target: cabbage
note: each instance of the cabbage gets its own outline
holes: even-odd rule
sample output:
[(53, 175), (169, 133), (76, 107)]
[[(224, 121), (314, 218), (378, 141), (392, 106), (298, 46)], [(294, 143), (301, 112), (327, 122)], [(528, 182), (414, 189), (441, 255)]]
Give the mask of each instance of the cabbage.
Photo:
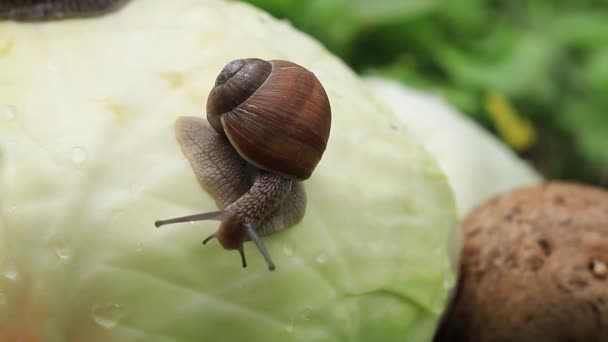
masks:
[[(97, 19), (28, 24), (0, 23), (0, 269), (0, 340), (49, 341), (422, 341), (430, 339), (453, 279), (446, 247), (457, 219), (455, 205), (445, 176), (432, 158), (387, 108), (378, 103), (362, 81), (315, 41), (263, 13), (244, 4), (205, 0), (134, 0), (117, 13)], [(214, 201), (200, 188), (175, 139), (172, 126), (178, 115), (203, 115), (207, 95), (219, 70), (231, 59), (250, 56), (291, 60), (313, 70), (325, 86), (333, 108), (333, 125), (328, 148), (312, 178), (305, 182), (309, 205), (302, 223), (264, 239), (278, 269), (271, 273), (252, 244), (245, 244), (249, 267), (242, 270), (238, 253), (225, 251), (215, 242), (203, 247), (200, 241), (218, 227), (214, 221), (155, 229), (154, 220), (215, 209)]]
[(436, 159), (447, 176), (455, 197), (460, 216), (464, 217), (472, 209), (494, 196), (521, 186), (539, 183), (542, 179), (535, 170), (517, 156), (507, 147), (472, 121), (448, 105), (437, 95), (409, 89), (394, 81), (376, 77), (367, 77), (366, 82), (382, 103), (394, 111), (400, 120), (425, 146)]

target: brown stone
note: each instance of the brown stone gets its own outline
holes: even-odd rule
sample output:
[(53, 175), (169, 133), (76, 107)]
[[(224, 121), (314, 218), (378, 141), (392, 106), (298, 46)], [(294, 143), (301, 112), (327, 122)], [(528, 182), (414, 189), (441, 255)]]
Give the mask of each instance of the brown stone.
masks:
[(464, 241), (459, 280), (453, 300), (444, 317), (435, 337), (435, 342), (473, 342), (534, 341), (579, 342), (608, 341), (608, 280), (606, 276), (608, 261), (608, 192), (597, 188), (571, 183), (550, 182), (539, 186), (525, 188), (501, 195), (475, 210), (463, 221), (463, 233)]

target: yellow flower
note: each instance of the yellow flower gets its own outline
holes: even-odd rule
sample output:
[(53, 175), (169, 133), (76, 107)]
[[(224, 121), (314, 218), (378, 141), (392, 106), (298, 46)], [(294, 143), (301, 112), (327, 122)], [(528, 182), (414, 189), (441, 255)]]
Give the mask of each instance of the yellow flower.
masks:
[(532, 123), (518, 112), (504, 95), (493, 92), (486, 97), (485, 108), (493, 122), (501, 138), (509, 145), (518, 151), (524, 151), (536, 142), (536, 131)]

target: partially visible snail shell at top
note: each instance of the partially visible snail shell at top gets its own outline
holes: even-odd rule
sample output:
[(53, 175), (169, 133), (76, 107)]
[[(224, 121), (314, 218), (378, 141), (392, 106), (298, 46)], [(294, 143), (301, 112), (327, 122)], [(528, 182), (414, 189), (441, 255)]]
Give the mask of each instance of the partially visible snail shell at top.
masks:
[(0, 0), (0, 20), (33, 21), (39, 21), (56, 20), (70, 18), (77, 18), (99, 16), (117, 10), (122, 6), (126, 4), (129, 0)]
[(235, 60), (226, 65), (217, 78), (207, 102), (207, 121), (198, 117), (179, 117), (175, 125), (175, 133), (184, 155), (189, 161), (201, 186), (208, 191), (222, 210), (157, 221), (157, 227), (167, 224), (203, 220), (221, 220), (218, 230), (205, 239), (204, 244), (215, 237), (225, 249), (239, 251), (243, 268), (246, 264), (243, 243), (250, 240), (254, 242), (264, 257), (270, 270), (274, 270), (275, 266), (260, 237), (286, 228), (300, 222), (304, 215), (306, 203), (306, 196), (301, 181), (308, 179), (321, 159), (328, 142), (331, 123), (331, 109), (327, 95), (322, 85), (313, 73), (292, 62), (279, 60), (267, 61), (255, 58)]

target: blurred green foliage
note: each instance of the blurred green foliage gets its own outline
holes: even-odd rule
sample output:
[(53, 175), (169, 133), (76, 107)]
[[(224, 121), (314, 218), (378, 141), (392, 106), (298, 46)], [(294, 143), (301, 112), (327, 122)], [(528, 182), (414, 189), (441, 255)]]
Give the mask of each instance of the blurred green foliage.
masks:
[(360, 73), (373, 73), (400, 80), (407, 85), (440, 92), (454, 105), (500, 136), (524, 157), (530, 160), (549, 178), (571, 179), (608, 186), (608, 75), (608, 1), (600, 0), (375, 0), (247, 0), (277, 17), (288, 19), (298, 28), (314, 36)]

